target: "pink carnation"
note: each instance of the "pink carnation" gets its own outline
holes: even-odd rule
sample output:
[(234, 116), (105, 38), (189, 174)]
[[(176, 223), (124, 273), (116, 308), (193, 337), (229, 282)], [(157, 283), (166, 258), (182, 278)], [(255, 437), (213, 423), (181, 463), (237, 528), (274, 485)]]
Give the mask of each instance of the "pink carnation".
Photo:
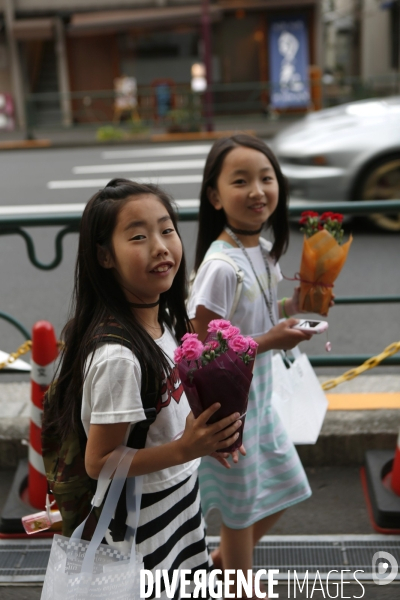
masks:
[(217, 341), (213, 340), (210, 341), (206, 343), (205, 348), (206, 351), (215, 350), (218, 348), (219, 348), (219, 344)]
[(183, 342), (182, 347), (183, 356), (187, 361), (197, 360), (200, 358), (204, 350), (204, 346), (199, 340), (194, 337), (190, 337), (192, 338), (187, 339)]
[(247, 338), (241, 335), (237, 335), (227, 340), (228, 341), (228, 345), (230, 349), (237, 353), (244, 353), (248, 350), (249, 346), (249, 342)]
[(247, 340), (248, 344), (248, 349), (247, 353), (251, 356), (255, 354), (257, 347), (258, 349), (258, 344), (254, 339), (250, 337), (246, 337), (245, 339)]
[(228, 328), (224, 329), (221, 333), (223, 338), (228, 340), (237, 336), (240, 334), (240, 329), (234, 326), (230, 325)]
[(198, 339), (198, 334), (194, 333), (185, 333), (181, 339), (183, 341), (190, 339)]
[(181, 347), (177, 347), (174, 351), (174, 360), (176, 364), (180, 363), (181, 362), (183, 358), (183, 354), (182, 349)]
[(229, 321), (222, 319), (217, 319), (210, 321), (207, 332), (211, 333), (224, 330), (230, 327), (231, 327), (231, 323)]

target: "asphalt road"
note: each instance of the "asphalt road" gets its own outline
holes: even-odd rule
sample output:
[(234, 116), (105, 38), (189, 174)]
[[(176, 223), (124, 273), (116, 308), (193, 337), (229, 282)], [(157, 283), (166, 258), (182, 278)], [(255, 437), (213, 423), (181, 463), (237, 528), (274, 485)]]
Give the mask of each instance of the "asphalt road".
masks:
[[(195, 200), (198, 196), (203, 164), (209, 144), (176, 144), (104, 149), (96, 148), (11, 151), (0, 153), (0, 170), (1, 186), (0, 206), (49, 204), (83, 203), (112, 177), (119, 176), (157, 181), (176, 199)], [(72, 287), (74, 263), (77, 245), (77, 234), (71, 234), (64, 239), (64, 260), (56, 270), (46, 272), (36, 269), (29, 261), (23, 240), (18, 236), (0, 236), (0, 310), (17, 317), (29, 330), (36, 320), (45, 319), (53, 323), (58, 336), (67, 318)], [(336, 295), (400, 295), (399, 259), (400, 255), (400, 235), (376, 231), (363, 221), (350, 221), (346, 226), (348, 232), (353, 231), (354, 239), (347, 262), (335, 285)], [(329, 317), (329, 337), (335, 354), (376, 354), (390, 343), (400, 339), (399, 314), (398, 304), (363, 306), (339, 306), (331, 310)], [(289, 252), (279, 261), (284, 275), (291, 278), (298, 271), (302, 241), (297, 225), (292, 224)], [(54, 255), (54, 238), (56, 229), (39, 228), (32, 231), (39, 259), (48, 262)], [(22, 340), (21, 335), (8, 324), (0, 320), (0, 349), (13, 352)], [(181, 223), (181, 228), (189, 269), (193, 262), (197, 223)], [(323, 354), (326, 336), (317, 336), (306, 345), (308, 354)], [(289, 296), (293, 288), (293, 282), (283, 281), (280, 288), (280, 296)], [(2, 382), (14, 380), (18, 377), (2, 375)]]

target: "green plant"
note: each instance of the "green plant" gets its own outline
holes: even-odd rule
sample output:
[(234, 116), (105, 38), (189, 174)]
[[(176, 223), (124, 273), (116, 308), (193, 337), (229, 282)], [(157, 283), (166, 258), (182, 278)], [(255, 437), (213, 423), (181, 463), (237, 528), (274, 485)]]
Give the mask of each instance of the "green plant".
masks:
[(117, 140), (115, 141), (121, 140), (125, 137), (125, 133), (122, 129), (112, 126), (103, 126), (98, 129), (96, 133), (96, 139), (99, 141), (110, 141)]

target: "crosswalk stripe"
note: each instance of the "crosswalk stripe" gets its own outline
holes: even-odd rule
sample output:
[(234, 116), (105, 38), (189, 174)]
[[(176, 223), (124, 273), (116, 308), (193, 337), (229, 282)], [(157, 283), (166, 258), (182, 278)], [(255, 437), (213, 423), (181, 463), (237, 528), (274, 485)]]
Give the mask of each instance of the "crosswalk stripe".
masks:
[[(49, 181), (47, 184), (47, 188), (53, 190), (93, 188), (102, 188), (106, 186), (109, 181), (109, 177), (105, 179), (94, 179), (72, 180), (63, 180)], [(143, 183), (150, 183), (158, 185), (175, 184), (195, 184), (202, 182), (202, 174), (198, 175), (168, 176), (152, 177), (144, 179), (142, 178), (136, 178), (132, 181)]]
[(135, 158), (147, 158), (165, 156), (184, 156), (200, 154), (207, 154), (212, 146), (209, 144), (204, 145), (175, 146), (152, 148), (146, 148), (130, 150), (119, 150), (105, 151), (101, 153), (102, 159), (107, 160), (112, 159)]
[(72, 172), (76, 175), (82, 175), (99, 173), (132, 172), (151, 171), (172, 170), (203, 169), (205, 164), (204, 159), (197, 159), (193, 160), (171, 161), (162, 161), (143, 163), (108, 164), (99, 165), (79, 166), (73, 167)]

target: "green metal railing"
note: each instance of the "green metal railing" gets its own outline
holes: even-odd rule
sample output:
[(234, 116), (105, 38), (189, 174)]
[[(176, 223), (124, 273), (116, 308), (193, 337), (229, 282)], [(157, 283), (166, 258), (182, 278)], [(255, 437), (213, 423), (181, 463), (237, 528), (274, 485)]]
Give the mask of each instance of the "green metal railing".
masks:
[(26, 340), (30, 340), (31, 339), (31, 335), (27, 329), (15, 318), (7, 313), (0, 311), (0, 319), (4, 320), (8, 322), (14, 326), (25, 338)]
[[(111, 125), (115, 116), (114, 104), (117, 96), (115, 90), (86, 91), (62, 93), (57, 92), (35, 93), (27, 95), (25, 99), (28, 130), (32, 130), (38, 127), (75, 127)], [(164, 126), (168, 129), (181, 127), (189, 130), (198, 129), (205, 124), (204, 94), (192, 93), (190, 83), (169, 84), (170, 100), (160, 108), (157, 98), (157, 86), (138, 86), (137, 99), (136, 121), (125, 122), (125, 126), (132, 129), (132, 133), (142, 133), (147, 126)], [(262, 115), (276, 119), (276, 112), (270, 107), (270, 96), (275, 84), (270, 82), (254, 81), (233, 83), (213, 83), (210, 87), (212, 98), (212, 112), (215, 117), (227, 118), (237, 115)], [(353, 77), (344, 77), (328, 85), (321, 80), (310, 79), (311, 100), (310, 107), (315, 103), (317, 108), (331, 107), (351, 101), (376, 97), (383, 97), (400, 93), (400, 76), (395, 72), (393, 75), (364, 79)], [(279, 115), (284, 117), (284, 111), (279, 111)]]
[[(42, 270), (51, 270), (55, 268), (61, 263), (63, 256), (63, 238), (70, 233), (78, 233), (82, 212), (74, 210), (51, 214), (51, 205), (48, 214), (29, 212), (28, 205), (26, 215), (16, 214), (0, 215), (0, 235), (21, 235), (25, 241), (29, 258), (33, 265)], [(324, 212), (329, 208), (334, 208), (335, 212), (350, 215), (366, 215), (374, 213), (395, 213), (400, 212), (400, 200), (384, 200), (380, 201), (368, 201), (336, 202), (329, 205), (325, 203), (314, 203), (310, 206), (289, 206), (289, 217), (298, 217), (304, 210), (311, 209), (317, 212)], [(28, 227), (51, 227), (63, 227), (55, 236), (55, 255), (52, 261), (46, 264), (42, 263), (37, 260), (33, 239), (23, 228)], [(338, 355), (336, 356), (315, 356), (309, 357), (312, 365), (317, 367), (334, 366), (357, 366), (369, 359), (370, 355)], [(334, 299), (337, 305), (354, 304), (389, 303), (400, 303), (400, 296), (353, 296), (349, 297), (338, 297)], [(198, 208), (180, 208), (178, 211), (179, 221), (193, 221), (198, 219)], [(4, 313), (0, 312), (0, 318), (5, 319), (16, 327), (26, 339), (30, 339), (29, 333), (22, 324), (13, 317)], [(383, 365), (400, 365), (400, 356), (396, 355), (385, 359)]]

